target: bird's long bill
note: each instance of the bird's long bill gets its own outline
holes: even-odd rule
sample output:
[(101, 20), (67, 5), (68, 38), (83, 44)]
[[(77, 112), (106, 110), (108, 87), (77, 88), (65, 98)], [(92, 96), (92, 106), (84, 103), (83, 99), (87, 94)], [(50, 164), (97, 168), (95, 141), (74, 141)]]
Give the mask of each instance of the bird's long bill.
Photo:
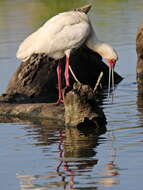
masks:
[[(114, 95), (114, 70), (115, 62), (111, 61), (109, 61), (109, 72), (108, 85), (108, 99), (110, 95), (111, 88), (112, 86), (112, 91)], [(113, 99), (113, 96), (112, 97)]]
[(111, 67), (109, 67), (109, 71), (108, 84), (108, 99), (110, 95), (110, 91), (111, 79), (111, 69), (112, 71)]
[(108, 85), (108, 97), (109, 99), (111, 88), (113, 93), (114, 91), (114, 67), (109, 67), (109, 72)]
[(114, 66), (112, 69), (112, 89), (114, 93)]

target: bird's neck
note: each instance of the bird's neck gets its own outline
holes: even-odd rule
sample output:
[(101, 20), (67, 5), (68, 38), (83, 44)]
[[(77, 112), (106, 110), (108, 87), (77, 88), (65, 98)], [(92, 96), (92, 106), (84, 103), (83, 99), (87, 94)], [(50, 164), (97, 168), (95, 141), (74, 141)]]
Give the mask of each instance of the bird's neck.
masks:
[(86, 45), (87, 47), (95, 52), (97, 52), (101, 57), (102, 55), (102, 58), (108, 59), (112, 59), (117, 60), (118, 58), (118, 56), (116, 52), (112, 47), (112, 46), (106, 43), (99, 40), (98, 39), (91, 25), (91, 33), (86, 42)]
[(101, 41), (96, 38), (90, 38), (87, 42), (86, 44), (88, 48), (94, 51), (95, 52), (99, 53), (99, 54), (103, 52), (100, 52), (100, 46), (101, 48), (104, 43), (105, 45), (105, 43)]
[(107, 45), (109, 44), (104, 43), (106, 42), (101, 41), (97, 38), (96, 34), (93, 29), (91, 25), (91, 34), (88, 39), (86, 43), (86, 45), (87, 47), (95, 52), (99, 53), (100, 55), (104, 57), (104, 54), (102, 46), (106, 44)]

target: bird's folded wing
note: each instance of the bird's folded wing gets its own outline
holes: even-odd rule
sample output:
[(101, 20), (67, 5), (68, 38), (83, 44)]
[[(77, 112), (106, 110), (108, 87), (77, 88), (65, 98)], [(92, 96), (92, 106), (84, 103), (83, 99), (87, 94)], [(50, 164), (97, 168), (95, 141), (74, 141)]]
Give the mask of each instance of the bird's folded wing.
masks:
[(82, 44), (87, 38), (90, 32), (90, 27), (89, 22), (81, 17), (79, 17), (78, 13), (74, 12), (66, 12), (68, 13), (63, 13), (58, 15), (54, 17), (48, 21), (40, 28), (25, 39), (20, 46), (18, 51), (17, 53), (17, 57), (21, 59), (25, 59), (25, 58), (30, 56), (34, 53), (41, 53), (54, 54), (54, 52), (63, 51), (63, 52), (68, 49), (76, 48)]

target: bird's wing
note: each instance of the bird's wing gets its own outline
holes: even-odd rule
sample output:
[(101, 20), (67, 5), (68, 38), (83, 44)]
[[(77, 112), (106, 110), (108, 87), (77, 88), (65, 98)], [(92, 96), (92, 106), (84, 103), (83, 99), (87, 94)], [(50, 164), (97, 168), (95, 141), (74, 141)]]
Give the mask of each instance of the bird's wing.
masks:
[(60, 14), (52, 18), (48, 21), (40, 28), (35, 32), (31, 34), (28, 38), (26, 38), (20, 46), (16, 56), (19, 58), (24, 59), (28, 57), (34, 53), (46, 53), (52, 55), (57, 52), (60, 53), (60, 51), (63, 52), (68, 49), (74, 48), (77, 47), (83, 43), (87, 38), (90, 32), (90, 28), (89, 23), (87, 17), (84, 13), (70, 12), (67, 12)]
[(49, 33), (48, 37), (46, 38), (43, 37), (43, 40), (40, 41), (40, 43), (38, 43), (38, 47), (37, 52), (47, 52), (47, 54), (53, 54), (54, 52), (63, 51), (68, 50), (66, 49), (71, 49), (79, 47), (85, 40), (86, 42), (87, 37), (89, 36), (90, 30), (89, 24), (85, 22), (81, 22), (79, 23), (70, 25), (70, 24), (67, 25), (60, 28), (62, 29), (57, 32), (53, 32)]

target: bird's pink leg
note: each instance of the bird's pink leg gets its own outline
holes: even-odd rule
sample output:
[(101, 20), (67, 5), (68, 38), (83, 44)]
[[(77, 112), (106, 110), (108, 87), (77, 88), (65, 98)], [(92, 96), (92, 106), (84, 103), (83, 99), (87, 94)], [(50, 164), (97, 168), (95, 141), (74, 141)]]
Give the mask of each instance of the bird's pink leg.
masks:
[(58, 103), (63, 102), (62, 91), (62, 87), (61, 74), (61, 65), (59, 62), (57, 68), (58, 84), (58, 88), (59, 98), (57, 102)]
[(66, 60), (65, 73), (66, 87), (69, 87), (70, 86), (69, 79), (69, 56), (66, 55)]

